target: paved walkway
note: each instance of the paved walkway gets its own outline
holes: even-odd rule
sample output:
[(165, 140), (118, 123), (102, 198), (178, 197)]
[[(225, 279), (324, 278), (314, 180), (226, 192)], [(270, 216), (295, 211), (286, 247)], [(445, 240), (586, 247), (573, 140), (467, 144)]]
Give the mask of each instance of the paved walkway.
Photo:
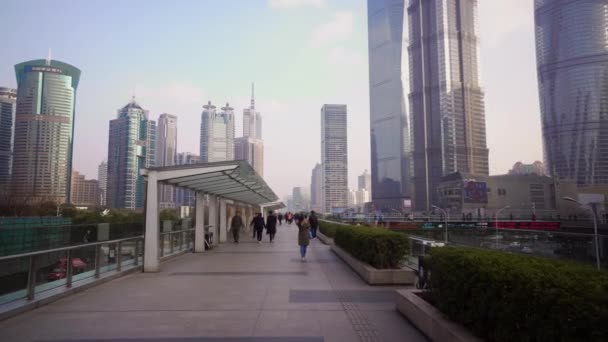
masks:
[(249, 341), (321, 342), (340, 341), (425, 341), (424, 337), (395, 310), (393, 287), (369, 287), (325, 246), (315, 239), (309, 248), (308, 262), (302, 263), (299, 258), (295, 226), (279, 226), (276, 243), (270, 245), (266, 239), (262, 245), (254, 243), (250, 236), (242, 236), (241, 244), (224, 244), (210, 252), (202, 254), (187, 254), (162, 264), (161, 273), (136, 273), (101, 285), (0, 323), (0, 340), (5, 341), (92, 341), (97, 340), (128, 341), (213, 341), (226, 342)]

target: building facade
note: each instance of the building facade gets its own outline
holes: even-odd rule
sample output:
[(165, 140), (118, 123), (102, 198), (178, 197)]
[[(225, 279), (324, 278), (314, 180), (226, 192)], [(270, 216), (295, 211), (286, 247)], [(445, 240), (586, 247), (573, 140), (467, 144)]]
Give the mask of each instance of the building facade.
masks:
[(252, 84), (252, 89), (250, 107), (243, 110), (243, 137), (249, 137), (255, 139), (262, 140), (262, 118), (261, 113), (257, 111), (255, 107), (254, 88), (254, 84)]
[(71, 204), (77, 207), (85, 207), (90, 208), (99, 206), (100, 197), (99, 192), (99, 181), (94, 179), (86, 180), (85, 175), (80, 175), (77, 171), (73, 171), (71, 179)]
[(318, 212), (322, 212), (324, 207), (323, 202), (323, 169), (321, 164), (317, 163), (312, 171), (311, 178), (310, 199), (311, 197), (311, 210)]
[(608, 71), (608, 50), (605, 45), (608, 38), (608, 0), (581, 0), (575, 1), (535, 0), (536, 50), (545, 164), (548, 172), (561, 179), (570, 180), (584, 187), (608, 184), (608, 96), (606, 75)]
[(11, 185), (12, 197), (31, 202), (46, 200), (62, 203), (69, 203), (71, 179), (76, 92), (80, 76), (80, 70), (73, 66), (62, 62), (49, 59), (45, 60), (33, 60), (15, 65), (18, 88), (17, 93)]
[(105, 160), (99, 164), (98, 168), (98, 172), (97, 176), (99, 188), (99, 205), (102, 207), (106, 207), (107, 203), (107, 174), (108, 168), (107, 161)]
[(363, 173), (362, 175), (358, 176), (358, 190), (367, 190), (371, 192), (371, 176), (368, 171), (367, 168)]
[(508, 174), (515, 175), (525, 175), (534, 174), (542, 176), (546, 175), (543, 163), (539, 161), (535, 161), (534, 163), (530, 164), (523, 164), (522, 162), (518, 162), (514, 164), (513, 169), (509, 170)]
[(13, 144), (14, 134), (15, 112), (17, 94), (17, 90), (9, 88), (0, 87), (0, 192), (5, 192), (9, 186), (12, 170)]
[(409, 203), (411, 192), (410, 186), (411, 170), (410, 139), (407, 99), (409, 91), (409, 74), (407, 54), (408, 31), (405, 0), (367, 0), (368, 24), (368, 46), (369, 58), (371, 153), (372, 199), (377, 210), (404, 210)]
[[(175, 188), (176, 198), (176, 202), (177, 206), (182, 206), (195, 207), (195, 195), (192, 191), (181, 188)], [(188, 165), (200, 163), (200, 157), (194, 153), (186, 152), (178, 153), (177, 152), (176, 165)]]
[(258, 175), (263, 176), (264, 167), (263, 166), (263, 160), (264, 146), (262, 140), (252, 138), (244, 136), (245, 137), (236, 138), (234, 141), (234, 160), (244, 160), (248, 162), (254, 169)]
[(204, 109), (201, 116), (200, 143), (200, 155), (201, 161), (206, 163), (211, 162), (225, 161), (234, 160), (234, 139), (235, 135), (234, 116), (234, 110), (227, 102), (226, 106), (221, 108), (221, 112), (218, 113), (215, 106), (209, 101), (207, 105), (203, 106)]
[[(171, 166), (176, 165), (177, 151), (177, 116), (165, 113), (159, 116), (157, 131), (156, 152), (156, 166)], [(175, 187), (168, 185), (161, 184), (159, 187), (159, 204), (160, 208), (171, 208), (175, 207)]]
[(479, 175), (489, 175), (488, 154), (486, 136), (484, 94), (479, 84), (478, 67), (478, 38), (476, 30), (477, 10), (477, 0), (411, 0), (408, 9), (408, 16), (410, 23), (410, 107), (412, 115), (412, 132), (414, 172), (414, 192), (413, 201), (415, 210), (428, 211), (437, 201), (437, 186), (443, 176), (457, 171)]
[(321, 109), (321, 148), (323, 175), (322, 192), (323, 190), (323, 212), (329, 213), (347, 208), (348, 192), (347, 122), (347, 105), (325, 104)]
[(144, 168), (155, 166), (156, 122), (148, 119), (148, 111), (143, 109), (133, 98), (131, 102), (118, 111), (118, 118), (110, 121), (108, 153), (107, 207), (112, 208), (139, 209), (144, 207), (144, 180), (139, 171)]
[(294, 187), (292, 191), (293, 211), (298, 212), (308, 211), (310, 208), (310, 196), (308, 192), (305, 188), (301, 187)]

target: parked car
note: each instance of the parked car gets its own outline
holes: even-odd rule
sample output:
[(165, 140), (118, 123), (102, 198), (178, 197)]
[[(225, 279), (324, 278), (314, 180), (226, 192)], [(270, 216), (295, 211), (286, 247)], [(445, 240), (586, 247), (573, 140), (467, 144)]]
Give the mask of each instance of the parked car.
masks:
[[(52, 281), (62, 279), (67, 277), (67, 258), (60, 258), (52, 272), (47, 275), (47, 280)], [(86, 268), (87, 264), (79, 258), (72, 258), (72, 270), (73, 274), (78, 274), (84, 272)]]

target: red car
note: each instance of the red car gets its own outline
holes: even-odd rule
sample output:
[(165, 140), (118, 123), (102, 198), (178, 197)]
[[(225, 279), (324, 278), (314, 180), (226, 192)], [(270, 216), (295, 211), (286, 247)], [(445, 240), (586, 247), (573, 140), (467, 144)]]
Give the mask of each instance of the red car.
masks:
[[(67, 258), (60, 258), (52, 272), (47, 275), (47, 280), (51, 281), (66, 278), (67, 274)], [(72, 268), (73, 274), (77, 274), (83, 272), (86, 268), (87, 264), (79, 258), (72, 258)]]

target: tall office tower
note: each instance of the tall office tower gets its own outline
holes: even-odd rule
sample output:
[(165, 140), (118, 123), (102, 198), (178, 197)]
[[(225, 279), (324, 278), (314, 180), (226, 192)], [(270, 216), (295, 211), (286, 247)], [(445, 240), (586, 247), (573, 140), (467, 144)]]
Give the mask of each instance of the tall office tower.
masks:
[(155, 166), (156, 122), (148, 119), (148, 111), (143, 109), (134, 99), (118, 111), (118, 117), (110, 121), (108, 153), (107, 190), (107, 207), (112, 208), (139, 209), (144, 207), (144, 180), (139, 171), (144, 168)]
[(108, 168), (107, 161), (105, 160), (99, 164), (98, 169), (98, 174), (97, 176), (99, 188), (99, 205), (104, 208), (107, 204), (107, 174)]
[(323, 174), (323, 212), (329, 213), (336, 209), (347, 208), (348, 190), (348, 169), (347, 146), (347, 106), (343, 105), (325, 104), (321, 109), (321, 147)]
[(310, 196), (307, 191), (307, 190), (302, 187), (294, 187), (292, 191), (293, 210), (296, 212), (308, 211), (310, 204)]
[(79, 174), (77, 171), (73, 171), (71, 178), (71, 202), (74, 206), (83, 207), (95, 207), (99, 205), (100, 196), (99, 195), (99, 181), (94, 179), (86, 180), (84, 175)]
[(264, 148), (262, 140), (246, 137), (242, 137), (234, 139), (234, 160), (246, 160), (254, 169), (259, 175), (263, 177), (263, 156)]
[(368, 191), (371, 191), (371, 176), (368, 171), (369, 170), (365, 169), (362, 175), (358, 176), (358, 190), (362, 190), (364, 189)]
[(59, 203), (69, 203), (71, 173), (72, 169), (73, 135), (76, 93), (80, 75), (80, 70), (68, 64), (48, 59), (34, 60), (15, 65), (15, 69), (18, 87), (17, 94), (11, 186), (12, 197), (30, 201), (50, 200)]
[(409, 90), (407, 55), (408, 28), (404, 20), (407, 13), (404, 8), (404, 0), (368, 0), (368, 39), (369, 61), (371, 146), (372, 199), (377, 210), (402, 210), (409, 205), (411, 176), (410, 134), (406, 103)]
[(535, 0), (536, 50), (545, 164), (547, 171), (555, 177), (576, 182), (580, 186), (587, 187), (608, 184), (608, 82), (606, 78), (608, 71), (608, 51), (606, 42), (608, 41), (608, 0), (581, 0), (575, 1)]
[[(158, 121), (157, 131), (156, 154), (156, 166), (171, 166), (176, 164), (177, 150), (177, 118), (175, 115), (167, 114), (161, 114)], [(175, 208), (175, 187), (168, 185), (161, 184), (159, 188), (159, 208)]]
[(437, 185), (444, 175), (458, 171), (479, 176), (489, 175), (486, 136), (484, 95), (478, 81), (478, 40), (476, 32), (477, 0), (411, 0), (407, 10), (410, 26), (410, 90), (409, 97), (412, 116), (412, 143), (414, 172), (413, 197), (415, 210), (429, 211), (432, 206), (437, 204)]
[(13, 143), (13, 139), (15, 116), (15, 108), (17, 93), (15, 89), (0, 87), (0, 192), (6, 191), (10, 181), (12, 166)]
[(201, 116), (200, 143), (200, 157), (202, 162), (206, 163), (213, 162), (234, 160), (234, 139), (235, 133), (233, 108), (226, 104), (226, 106), (221, 108), (221, 112), (217, 113), (215, 106), (209, 101), (207, 105), (203, 106), (204, 109)]
[[(178, 206), (186, 206), (195, 207), (195, 197), (194, 192), (181, 188), (175, 188), (176, 196), (176, 202)], [(188, 165), (200, 163), (200, 159), (198, 155), (188, 152), (183, 152), (178, 154), (177, 152), (176, 165)]]
[(254, 85), (252, 82), (251, 99), (250, 107), (243, 110), (243, 137), (248, 137), (261, 140), (262, 138), (262, 118), (260, 113), (256, 111), (255, 107), (254, 90)]
[(323, 194), (322, 190), (323, 188), (322, 184), (323, 180), (323, 169), (321, 164), (317, 163), (312, 171), (311, 180), (311, 187), (310, 191), (311, 197), (311, 209), (319, 212), (323, 212)]

